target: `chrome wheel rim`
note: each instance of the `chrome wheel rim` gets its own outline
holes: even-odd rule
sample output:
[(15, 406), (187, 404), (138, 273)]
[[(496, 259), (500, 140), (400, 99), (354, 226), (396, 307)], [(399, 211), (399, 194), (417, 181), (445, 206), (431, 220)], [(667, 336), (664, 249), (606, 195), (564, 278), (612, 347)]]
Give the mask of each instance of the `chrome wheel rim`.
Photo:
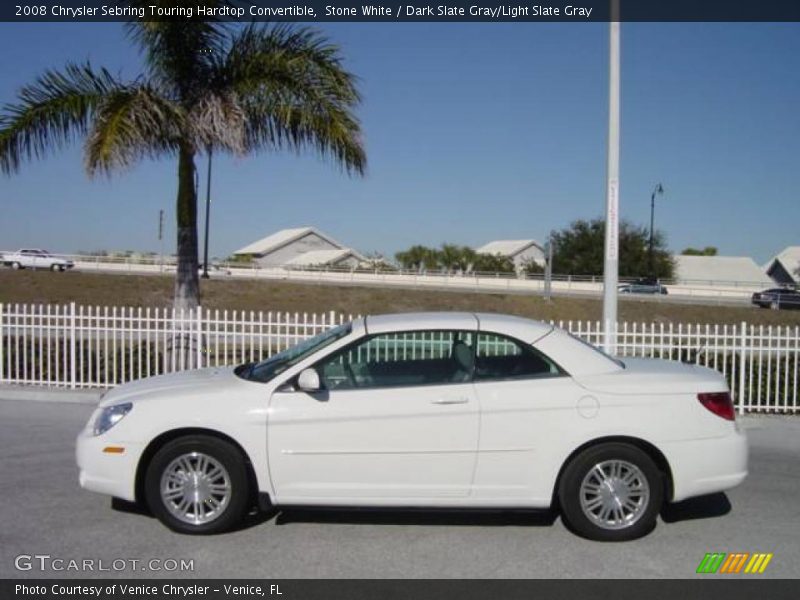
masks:
[(580, 502), (584, 515), (592, 522), (603, 529), (616, 530), (628, 528), (640, 519), (649, 505), (650, 489), (647, 479), (639, 467), (629, 462), (621, 460), (609, 460), (595, 464), (584, 477), (580, 489)]
[(171, 461), (163, 472), (160, 483), (160, 493), (163, 504), (171, 514), (182, 522), (194, 525), (201, 525), (213, 521), (221, 515), (229, 504), (232, 491), (229, 474), (221, 463), (209, 455), (199, 452), (190, 452), (182, 455)]

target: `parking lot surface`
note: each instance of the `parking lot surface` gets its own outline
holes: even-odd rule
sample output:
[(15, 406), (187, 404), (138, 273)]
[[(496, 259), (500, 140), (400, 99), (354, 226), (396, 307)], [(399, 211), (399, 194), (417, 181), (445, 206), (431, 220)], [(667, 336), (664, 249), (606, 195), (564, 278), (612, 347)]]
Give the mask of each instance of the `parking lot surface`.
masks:
[[(569, 533), (555, 514), (515, 512), (469, 512), (292, 510), (254, 517), (247, 527), (232, 533), (211, 537), (190, 537), (172, 533), (151, 517), (123, 507), (112, 508), (111, 499), (79, 489), (74, 458), (74, 438), (93, 410), (90, 405), (10, 400), (0, 399), (0, 479), (3, 489), (0, 505), (0, 577), (46, 577), (341, 578), (567, 578), (692, 577), (706, 552), (762, 552), (775, 554), (764, 574), (747, 577), (800, 577), (800, 417), (758, 416), (744, 418), (751, 445), (750, 475), (743, 485), (727, 493), (688, 501), (665, 509), (655, 531), (641, 540), (617, 544), (590, 542)], [(72, 570), (70, 560), (80, 564), (90, 560), (94, 570)], [(191, 562), (192, 571), (165, 571), (176, 564)], [(17, 559), (21, 556), (47, 555), (48, 559)], [(733, 575), (702, 575), (706, 577), (737, 577)]]

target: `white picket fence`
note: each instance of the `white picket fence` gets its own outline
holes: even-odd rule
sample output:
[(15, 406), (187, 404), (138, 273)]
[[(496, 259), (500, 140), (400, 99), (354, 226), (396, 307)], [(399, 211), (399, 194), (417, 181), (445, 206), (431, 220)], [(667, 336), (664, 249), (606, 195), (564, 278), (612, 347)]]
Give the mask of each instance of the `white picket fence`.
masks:
[[(0, 304), (0, 383), (26, 384), (75, 388), (106, 388), (144, 377), (196, 367), (229, 365), (259, 360), (349, 319), (353, 316), (332, 312), (317, 314), (256, 311), (238, 311), (199, 309), (185, 313), (171, 309), (64, 305)], [(617, 325), (617, 354), (688, 361), (715, 369), (727, 376), (739, 411), (796, 413), (799, 406), (797, 394), (800, 328), (741, 324), (731, 325), (639, 323), (624, 323)], [(600, 322), (571, 321), (555, 323), (591, 343), (599, 344), (604, 337)]]

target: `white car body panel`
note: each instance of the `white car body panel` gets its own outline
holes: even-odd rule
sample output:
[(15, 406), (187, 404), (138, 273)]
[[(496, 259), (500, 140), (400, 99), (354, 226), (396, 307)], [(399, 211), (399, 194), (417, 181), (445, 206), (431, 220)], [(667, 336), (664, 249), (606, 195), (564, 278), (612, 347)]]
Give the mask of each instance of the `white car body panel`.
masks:
[(46, 269), (50, 269), (55, 265), (65, 268), (73, 268), (73, 262), (50, 254), (42, 250), (36, 249), (20, 249), (17, 252), (0, 256), (0, 261), (4, 264), (9, 266), (15, 263), (19, 264), (23, 268)]
[(469, 494), (475, 466), (479, 428), (477, 399), (471, 383), (453, 385), (325, 392), (325, 399), (302, 392), (274, 393), (272, 397), (268, 437), (270, 470), (277, 503), (296, 504), (307, 499), (345, 501), (362, 498), (420, 499), (432, 497), (463, 497)]
[[(490, 507), (544, 508), (551, 505), (559, 472), (572, 454), (585, 445), (604, 439), (632, 439), (664, 457), (672, 484), (671, 500), (725, 490), (740, 483), (747, 474), (747, 443), (736, 423), (717, 417), (699, 403), (696, 393), (727, 391), (725, 380), (716, 371), (665, 361), (626, 358), (624, 367), (553, 326), (514, 317), (465, 313), (424, 313), (355, 319), (350, 334), (302, 360), (266, 384), (242, 380), (229, 368), (199, 370), (150, 378), (110, 390), (99, 407), (128, 402), (134, 405), (130, 413), (108, 432), (95, 437), (90, 430), (95, 416), (78, 437), (77, 456), (82, 487), (128, 500), (136, 500), (135, 477), (143, 451), (155, 439), (174, 430), (208, 430), (235, 440), (251, 462), (259, 490), (277, 504)], [(408, 387), (338, 390), (309, 394), (290, 385), (302, 370), (358, 339), (380, 332), (437, 330), (478, 330), (507, 335), (533, 345), (567, 372), (565, 376)], [(104, 454), (102, 448), (111, 445), (125, 446), (124, 454)]]

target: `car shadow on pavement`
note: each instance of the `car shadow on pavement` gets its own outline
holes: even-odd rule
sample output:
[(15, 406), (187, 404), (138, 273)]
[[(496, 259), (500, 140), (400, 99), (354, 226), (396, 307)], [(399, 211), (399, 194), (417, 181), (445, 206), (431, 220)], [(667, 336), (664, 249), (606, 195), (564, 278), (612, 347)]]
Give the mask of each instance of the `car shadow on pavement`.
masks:
[(662, 510), (661, 517), (664, 522), (669, 523), (690, 520), (720, 517), (727, 514), (731, 511), (732, 506), (726, 494), (721, 492), (688, 499), (680, 502), (665, 505)]
[[(232, 529), (230, 533), (247, 529), (260, 525), (274, 518), (279, 514), (277, 510), (273, 509), (266, 511), (254, 509), (245, 516), (241, 523)], [(120, 512), (153, 518), (155, 518), (151, 511), (145, 506), (141, 504), (124, 500), (117, 498), (111, 498), (111, 509)]]
[(558, 512), (553, 510), (459, 510), (435, 509), (335, 508), (320, 509), (316, 508), (293, 507), (280, 509), (275, 520), (277, 525), (296, 523), (330, 523), (376, 525), (475, 526), (552, 526), (558, 516)]
[(111, 509), (114, 511), (131, 514), (135, 514), (144, 516), (153, 517), (152, 513), (148, 509), (147, 507), (141, 504), (113, 497), (111, 499)]

